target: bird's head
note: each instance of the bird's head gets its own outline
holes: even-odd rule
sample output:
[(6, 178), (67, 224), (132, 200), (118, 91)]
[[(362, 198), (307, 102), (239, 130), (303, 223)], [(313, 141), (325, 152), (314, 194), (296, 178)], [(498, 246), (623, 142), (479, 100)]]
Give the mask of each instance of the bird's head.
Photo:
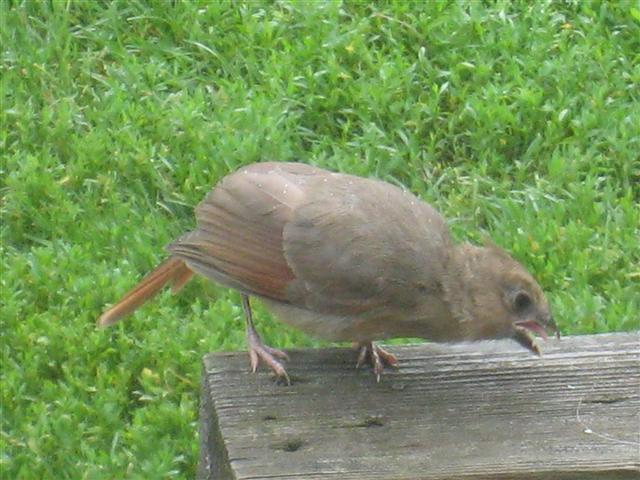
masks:
[(479, 247), (466, 244), (458, 247), (458, 258), (464, 259), (458, 262), (459, 274), (462, 280), (461, 295), (465, 296), (462, 303), (466, 306), (462, 318), (466, 318), (470, 325), (471, 336), (475, 338), (498, 338), (511, 337), (523, 346), (536, 354), (541, 354), (533, 336), (535, 333), (546, 339), (548, 329), (553, 330), (559, 338), (559, 333), (542, 290), (536, 280), (527, 272), (525, 268), (502, 249), (492, 244)]

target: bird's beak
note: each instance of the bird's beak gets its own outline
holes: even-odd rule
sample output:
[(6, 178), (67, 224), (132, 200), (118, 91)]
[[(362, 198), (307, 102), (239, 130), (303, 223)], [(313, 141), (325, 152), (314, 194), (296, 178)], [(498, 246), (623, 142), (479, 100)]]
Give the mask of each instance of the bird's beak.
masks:
[(547, 330), (551, 329), (559, 340), (560, 334), (553, 317), (549, 314), (542, 316), (538, 316), (522, 321), (514, 322), (513, 338), (520, 344), (534, 353), (540, 355), (540, 351), (538, 346), (535, 341), (533, 334), (537, 334), (546, 340), (548, 338), (547, 334)]
[(537, 334), (546, 340), (548, 338), (547, 334), (547, 330), (551, 329), (559, 340), (560, 334), (554, 319), (549, 313), (545, 315), (540, 315), (533, 318), (521, 321), (515, 322), (514, 325), (536, 334)]

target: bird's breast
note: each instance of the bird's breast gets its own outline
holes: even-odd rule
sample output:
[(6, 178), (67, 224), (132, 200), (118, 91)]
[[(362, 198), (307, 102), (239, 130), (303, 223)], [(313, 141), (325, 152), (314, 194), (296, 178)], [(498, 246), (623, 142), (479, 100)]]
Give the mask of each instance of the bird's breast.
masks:
[(351, 316), (333, 315), (316, 312), (292, 306), (288, 304), (262, 298), (261, 300), (269, 312), (273, 314), (278, 320), (303, 332), (311, 336), (322, 339), (336, 341), (360, 341), (360, 335), (366, 336), (366, 333), (357, 331), (359, 323), (357, 318)]
[(304, 332), (313, 337), (334, 341), (343, 341), (360, 342), (407, 337), (418, 337), (438, 341), (457, 340), (460, 335), (456, 326), (451, 318), (447, 309), (434, 303), (429, 311), (399, 311), (382, 309), (366, 312), (361, 312), (356, 315), (334, 315), (312, 311), (267, 299), (261, 299), (266, 308), (282, 322)]

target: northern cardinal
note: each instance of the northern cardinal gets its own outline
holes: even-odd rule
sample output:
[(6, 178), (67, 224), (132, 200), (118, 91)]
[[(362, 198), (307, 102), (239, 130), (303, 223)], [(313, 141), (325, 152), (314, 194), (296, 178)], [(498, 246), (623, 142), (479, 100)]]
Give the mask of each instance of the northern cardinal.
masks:
[(396, 358), (373, 342), (395, 337), (418, 337), (441, 342), (462, 341), (511, 337), (534, 353), (540, 353), (532, 333), (545, 337), (548, 327), (558, 332), (541, 287), (522, 266), (496, 245), (453, 244), (444, 218), (431, 206), (405, 190), (382, 181), (326, 171), (306, 164), (273, 162), (248, 165), (222, 179), (196, 208), (197, 227), (167, 246), (170, 256), (97, 320), (100, 327), (113, 324), (151, 298), (169, 283), (175, 293), (196, 273), (241, 293), (251, 367), (254, 372), (262, 360), (281, 378), (290, 381), (282, 362), (287, 357), (284, 352), (264, 345), (254, 327), (249, 297), (257, 297), (278, 319), (313, 336), (331, 340), (356, 342), (360, 349), (357, 366), (368, 358), (379, 381), (384, 365), (397, 365)]

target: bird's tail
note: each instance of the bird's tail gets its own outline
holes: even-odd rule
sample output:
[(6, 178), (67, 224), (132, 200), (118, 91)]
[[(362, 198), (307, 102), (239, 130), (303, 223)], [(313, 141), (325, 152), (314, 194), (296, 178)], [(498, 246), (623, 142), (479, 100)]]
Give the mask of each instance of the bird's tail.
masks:
[(166, 284), (171, 283), (172, 289), (172, 294), (178, 292), (187, 282), (193, 276), (193, 271), (186, 265), (184, 261), (174, 257), (170, 257), (151, 272), (119, 301), (100, 316), (97, 321), (98, 327), (105, 327), (115, 323), (125, 316), (131, 313), (140, 306), (159, 292)]

